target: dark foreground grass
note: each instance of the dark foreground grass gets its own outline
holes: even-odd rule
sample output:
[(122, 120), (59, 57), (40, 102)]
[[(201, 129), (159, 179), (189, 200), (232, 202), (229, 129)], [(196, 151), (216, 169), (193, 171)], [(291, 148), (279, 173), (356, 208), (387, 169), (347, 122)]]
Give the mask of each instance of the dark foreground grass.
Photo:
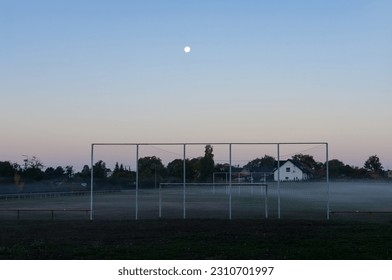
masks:
[(0, 259), (161, 259), (318, 259), (322, 260), (333, 259), (392, 259), (392, 224), (351, 223), (318, 221), (276, 220), (159, 220), (147, 220), (143, 221), (96, 221), (92, 222), (74, 221), (1, 221), (0, 236)]

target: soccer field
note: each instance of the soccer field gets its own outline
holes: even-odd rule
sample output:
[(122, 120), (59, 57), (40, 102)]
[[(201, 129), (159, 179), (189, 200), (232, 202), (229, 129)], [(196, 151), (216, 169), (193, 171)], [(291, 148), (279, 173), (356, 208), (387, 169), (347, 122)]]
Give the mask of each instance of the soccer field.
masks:
[[(155, 219), (161, 218), (168, 219), (264, 219), (268, 218), (273, 219), (280, 217), (286, 219), (326, 219), (328, 198), (330, 210), (334, 213), (330, 219), (338, 219), (350, 217), (350, 219), (374, 218), (383, 218), (390, 219), (392, 215), (391, 210), (392, 184), (387, 182), (380, 183), (358, 182), (348, 182), (330, 183), (328, 196), (328, 186), (323, 182), (293, 182), (289, 183), (281, 183), (278, 190), (277, 183), (268, 183), (267, 187), (263, 185), (233, 185), (230, 192), (226, 185), (186, 185), (185, 191), (182, 185), (170, 185), (154, 189), (139, 189), (136, 195), (135, 189), (112, 192), (96, 192), (93, 197), (93, 219), (113, 220), (136, 219)], [(88, 192), (82, 196), (74, 195), (46, 197), (35, 196), (28, 198), (0, 199), (0, 218), (5, 219), (86, 219), (90, 218), (83, 209), (90, 210), (90, 195)], [(47, 211), (27, 211), (28, 209), (35, 210), (45, 210), (56, 209), (54, 213)], [(18, 213), (17, 209), (26, 210)]]

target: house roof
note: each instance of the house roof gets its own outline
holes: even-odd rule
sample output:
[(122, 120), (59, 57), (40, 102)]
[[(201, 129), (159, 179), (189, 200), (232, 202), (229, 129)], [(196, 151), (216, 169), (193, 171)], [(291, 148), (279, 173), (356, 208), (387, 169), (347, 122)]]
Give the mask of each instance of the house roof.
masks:
[[(309, 168), (307, 167), (299, 161), (290, 159), (287, 160), (279, 161), (279, 166), (282, 167), (285, 163), (290, 162), (301, 170), (302, 172), (310, 174), (314, 172)], [(278, 161), (275, 162), (276, 167), (274, 169), (274, 173), (277, 170), (278, 166)]]

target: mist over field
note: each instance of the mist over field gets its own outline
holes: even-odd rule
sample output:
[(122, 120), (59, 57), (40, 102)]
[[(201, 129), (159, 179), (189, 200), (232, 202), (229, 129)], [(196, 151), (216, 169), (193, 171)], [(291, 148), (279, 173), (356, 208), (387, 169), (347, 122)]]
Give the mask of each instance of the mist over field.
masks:
[[(139, 188), (137, 198), (138, 205), (136, 210), (136, 192), (134, 186), (101, 186), (94, 191), (94, 219), (116, 220), (121, 219), (133, 220), (138, 210), (138, 219), (156, 219), (160, 218), (175, 219), (183, 219), (185, 207), (187, 219), (197, 218), (202, 219), (229, 219), (229, 215), (235, 219), (277, 219), (280, 211), (281, 218), (290, 219), (310, 219), (323, 220), (327, 218), (327, 209), (333, 213), (332, 219), (346, 217), (350, 211), (350, 219), (386, 220), (391, 219), (391, 212), (392, 182), (349, 181), (351, 182), (330, 182), (328, 186), (326, 182), (281, 182), (279, 189), (276, 182), (248, 184), (232, 184), (231, 191), (227, 185), (221, 183), (211, 184), (187, 184), (185, 189), (181, 183), (159, 185), (159, 188)], [(74, 209), (90, 209), (90, 191), (88, 187), (75, 188), (71, 191), (65, 187), (58, 189), (58, 192), (47, 192), (48, 188), (35, 185), (26, 188), (23, 192), (0, 193), (0, 209)], [(73, 213), (62, 213), (56, 217), (62, 219), (81, 219), (84, 215)], [(34, 213), (25, 213), (22, 218), (33, 219), (41, 218), (48, 219), (49, 215)], [(15, 212), (0, 211), (0, 217), (8, 219), (15, 219)]]

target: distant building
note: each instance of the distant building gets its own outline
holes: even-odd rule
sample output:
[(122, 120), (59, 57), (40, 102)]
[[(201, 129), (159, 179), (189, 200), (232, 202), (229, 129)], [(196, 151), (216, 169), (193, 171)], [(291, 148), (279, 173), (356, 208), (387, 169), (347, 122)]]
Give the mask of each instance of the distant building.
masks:
[(388, 179), (392, 179), (392, 170), (388, 170), (387, 173), (387, 177)]
[(289, 159), (289, 160), (284, 161), (280, 161), (280, 169), (279, 167), (280, 172), (278, 172), (278, 168), (277, 167), (274, 171), (274, 180), (278, 182), (278, 173), (280, 173), (280, 181), (297, 181), (306, 180), (310, 179), (313, 175), (313, 174), (312, 170), (304, 166), (301, 162)]

